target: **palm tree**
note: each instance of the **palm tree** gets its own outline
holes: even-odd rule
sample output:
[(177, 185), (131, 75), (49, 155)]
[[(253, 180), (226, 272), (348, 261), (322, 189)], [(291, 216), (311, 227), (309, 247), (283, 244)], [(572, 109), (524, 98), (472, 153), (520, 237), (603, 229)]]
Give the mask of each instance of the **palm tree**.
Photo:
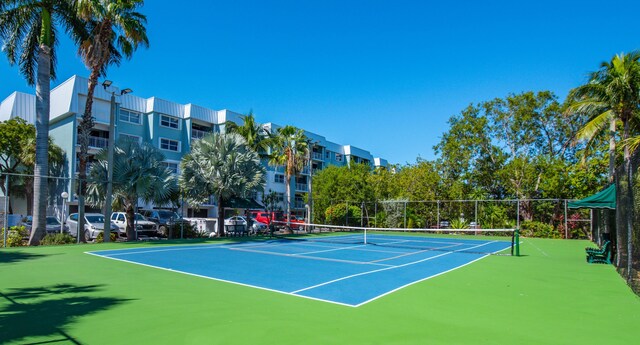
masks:
[[(138, 199), (160, 205), (168, 203), (177, 189), (176, 178), (163, 164), (165, 157), (158, 149), (147, 143), (141, 144), (135, 140), (124, 138), (119, 141), (114, 149), (113, 172), (113, 200), (117, 207), (124, 209), (127, 221), (126, 231), (128, 240), (135, 239), (134, 221), (135, 209)], [(107, 149), (103, 149), (97, 155), (98, 161), (91, 166), (87, 191), (87, 200), (89, 204), (104, 208), (105, 192), (107, 183)]]
[(290, 203), (291, 197), (291, 177), (296, 176), (302, 172), (307, 161), (308, 153), (308, 141), (302, 130), (292, 126), (286, 126), (278, 129), (273, 139), (272, 147), (273, 151), (270, 157), (270, 164), (276, 166), (284, 166), (285, 170), (286, 194), (286, 198), (287, 224), (290, 225), (290, 219), (291, 207)]
[[(590, 119), (577, 133), (577, 140), (585, 140), (590, 144), (594, 142), (600, 134), (609, 133), (609, 181), (612, 182), (615, 169), (616, 145), (616, 125), (619, 120), (623, 127), (622, 143), (627, 143), (630, 137), (630, 126), (636, 115), (640, 104), (640, 52), (635, 51), (628, 54), (619, 54), (613, 57), (610, 62), (602, 62), (599, 70), (591, 73), (589, 82), (572, 90), (568, 96), (575, 101), (567, 108), (570, 113), (586, 114)], [(623, 145), (625, 163), (630, 159), (630, 145)]]
[(266, 153), (269, 148), (272, 141), (270, 133), (264, 129), (262, 125), (256, 122), (252, 111), (250, 111), (248, 115), (241, 115), (240, 117), (244, 123), (241, 126), (232, 121), (227, 121), (225, 125), (227, 133), (236, 133), (241, 135), (246, 141), (249, 147), (260, 154), (261, 156)]
[(77, 18), (73, 0), (3, 0), (1, 5), (0, 22), (0, 37), (4, 42), (3, 49), (7, 55), (10, 64), (18, 64), (21, 72), (29, 85), (36, 85), (36, 138), (34, 198), (33, 229), (29, 241), (29, 245), (39, 245), (39, 239), (44, 232), (46, 224), (47, 182), (45, 176), (48, 172), (48, 142), (50, 98), (50, 80), (55, 78), (56, 49), (58, 28), (64, 29), (75, 42), (79, 42), (86, 37), (84, 24)]
[[(602, 62), (599, 70), (592, 73), (588, 83), (571, 91), (570, 96), (578, 101), (568, 109), (578, 112), (583, 112), (591, 116), (589, 121), (579, 132), (580, 136), (591, 141), (597, 134), (606, 130), (606, 123), (609, 123), (610, 140), (609, 149), (610, 160), (609, 169), (609, 178), (612, 183), (615, 166), (615, 155), (616, 145), (615, 141), (616, 121), (622, 122), (623, 130), (624, 168), (628, 183), (632, 182), (630, 162), (630, 147), (629, 142), (632, 121), (637, 120), (640, 103), (640, 52), (636, 51), (627, 54), (619, 54), (613, 57), (610, 62)], [(633, 243), (632, 238), (633, 226), (631, 217), (627, 217), (626, 221), (627, 231), (627, 255), (629, 272), (628, 279), (631, 279), (632, 255)], [(629, 200), (633, 200), (631, 187), (627, 186)], [(618, 253), (622, 244), (617, 241)], [(618, 254), (618, 265), (620, 258)]]
[(218, 199), (218, 236), (224, 236), (224, 210), (226, 202), (231, 198), (243, 196), (247, 192), (263, 189), (265, 182), (265, 168), (261, 166), (258, 154), (248, 146), (246, 141), (241, 135), (234, 133), (226, 133), (220, 134), (214, 133), (194, 142), (191, 152), (183, 157), (181, 164), (182, 173), (179, 179), (179, 183), (187, 201), (193, 205), (201, 204), (208, 200), (211, 195), (216, 195)]
[(84, 112), (78, 128), (79, 132), (78, 141), (80, 146), (79, 159), (79, 205), (80, 221), (79, 228), (83, 229), (84, 197), (84, 182), (86, 178), (86, 170), (88, 154), (88, 148), (90, 132), (94, 125), (92, 114), (92, 108), (95, 88), (98, 83), (98, 78), (106, 75), (107, 67), (112, 64), (119, 65), (123, 56), (130, 59), (139, 45), (148, 47), (148, 40), (145, 27), (147, 17), (135, 11), (143, 5), (143, 0), (77, 0), (78, 15), (87, 23), (89, 34), (80, 44), (79, 53), (90, 72), (87, 95)]

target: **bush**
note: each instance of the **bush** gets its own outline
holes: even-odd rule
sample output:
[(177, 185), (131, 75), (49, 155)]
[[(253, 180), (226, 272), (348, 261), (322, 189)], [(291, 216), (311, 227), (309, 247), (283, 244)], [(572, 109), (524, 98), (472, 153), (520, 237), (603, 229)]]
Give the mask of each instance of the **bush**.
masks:
[(544, 223), (535, 221), (526, 221), (521, 224), (521, 231), (522, 236), (528, 237), (549, 238), (562, 238), (562, 236), (559, 232), (555, 231), (553, 226), (549, 224)]
[(204, 237), (208, 234), (202, 234), (197, 231), (190, 223), (185, 221), (186, 222), (180, 223), (180, 222), (173, 224), (169, 227), (169, 238), (177, 239), (181, 238), (181, 231), (182, 233), (182, 238), (199, 238)]
[[(27, 246), (27, 240), (29, 236), (29, 232), (25, 228), (24, 226), (14, 226), (10, 227), (7, 233), (7, 247), (12, 247)], [(4, 227), (0, 235), (0, 245), (4, 244)]]
[(328, 224), (337, 225), (345, 225), (346, 221), (346, 225), (359, 226), (361, 222), (362, 213), (360, 207), (353, 205), (349, 205), (342, 203), (331, 206), (325, 210), (325, 219)]
[[(105, 233), (101, 232), (97, 235), (96, 239), (96, 243), (103, 243), (104, 241), (104, 234)], [(116, 242), (118, 237), (118, 236), (116, 233), (112, 232), (110, 234), (110, 241), (112, 242)]]
[(54, 234), (48, 234), (41, 240), (41, 244), (44, 245), (58, 245), (71, 244), (76, 243), (76, 238), (65, 233), (58, 233)]
[(468, 229), (469, 227), (469, 223), (464, 220), (458, 219), (453, 219), (450, 223), (450, 227), (453, 229)]

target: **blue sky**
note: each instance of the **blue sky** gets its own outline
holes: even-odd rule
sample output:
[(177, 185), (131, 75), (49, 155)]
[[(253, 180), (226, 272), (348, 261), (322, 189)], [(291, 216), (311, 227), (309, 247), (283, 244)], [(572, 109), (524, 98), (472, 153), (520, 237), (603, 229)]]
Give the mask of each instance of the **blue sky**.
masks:
[[(433, 147), (447, 129), (447, 119), (470, 104), (529, 90), (551, 90), (563, 99), (571, 88), (585, 82), (587, 73), (617, 53), (640, 49), (640, 1), (620, 1), (609, 3), (602, 1), (473, 1), (465, 2), (328, 0), (324, 1), (190, 1), (147, 0), (142, 12), (148, 16), (149, 49), (138, 51), (132, 59), (109, 69), (107, 78), (122, 88), (129, 87), (140, 97), (156, 96), (168, 100), (245, 113), (252, 108), (258, 121), (294, 125), (325, 136), (329, 140), (362, 148), (393, 163), (414, 163), (417, 157), (434, 159)], [(66, 39), (59, 48), (58, 83), (73, 74), (89, 76), (72, 46)], [(14, 91), (34, 92), (3, 55), (0, 59), (0, 99)]]

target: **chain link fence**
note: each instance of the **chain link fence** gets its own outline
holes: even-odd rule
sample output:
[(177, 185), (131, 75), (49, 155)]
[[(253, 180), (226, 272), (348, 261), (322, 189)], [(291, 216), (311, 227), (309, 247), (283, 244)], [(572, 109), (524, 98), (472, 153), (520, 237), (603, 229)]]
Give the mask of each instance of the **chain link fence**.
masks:
[(524, 236), (535, 237), (593, 239), (593, 231), (590, 211), (568, 209), (567, 205), (570, 200), (560, 199), (482, 200), (450, 200), (416, 201), (402, 200), (368, 201), (322, 200), (314, 199), (314, 222), (341, 225), (389, 228), (439, 228), (473, 229), (520, 228)]

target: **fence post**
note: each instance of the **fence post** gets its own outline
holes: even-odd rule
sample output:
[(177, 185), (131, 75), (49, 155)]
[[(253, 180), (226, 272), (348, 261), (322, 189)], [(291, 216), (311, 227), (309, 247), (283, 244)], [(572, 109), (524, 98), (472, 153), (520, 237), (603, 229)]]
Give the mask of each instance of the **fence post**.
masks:
[(375, 227), (378, 227), (377, 220), (377, 201), (375, 201), (374, 204), (374, 221)]
[(436, 228), (439, 229), (440, 227), (440, 202), (441, 201), (437, 200), (437, 219)]
[(404, 227), (406, 230), (407, 226), (407, 203), (405, 200), (404, 205)]
[(476, 225), (477, 228), (479, 224), (478, 223), (478, 202), (479, 201), (475, 200), (475, 212), (474, 217)]
[(516, 214), (517, 214), (516, 224), (516, 228), (520, 229), (520, 199), (518, 199), (517, 202), (517, 210)]
[(3, 243), (3, 247), (7, 248), (8, 221), (8, 210), (9, 196), (9, 192), (8, 185), (9, 175), (5, 175), (5, 185), (4, 206), (4, 210)]
[(565, 229), (565, 239), (569, 238), (568, 235), (568, 222), (567, 215), (568, 217), (567, 204), (567, 199), (565, 199), (564, 202), (564, 211)]
[(348, 226), (348, 220), (349, 214), (348, 216), (349, 209), (349, 205), (348, 201), (344, 204), (346, 204), (345, 221), (345, 226)]

